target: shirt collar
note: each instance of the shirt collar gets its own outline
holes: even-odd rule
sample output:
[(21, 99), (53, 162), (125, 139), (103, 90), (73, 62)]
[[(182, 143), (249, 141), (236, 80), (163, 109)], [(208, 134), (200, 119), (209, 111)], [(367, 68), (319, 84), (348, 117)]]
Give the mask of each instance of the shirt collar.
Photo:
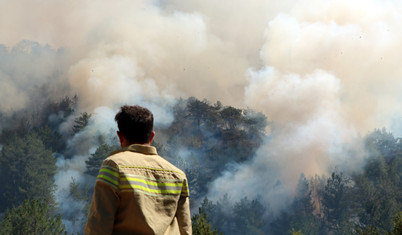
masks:
[(155, 147), (153, 146), (137, 144), (133, 144), (129, 146), (128, 145), (127, 150), (135, 152), (137, 152), (149, 155), (157, 155), (157, 151)]

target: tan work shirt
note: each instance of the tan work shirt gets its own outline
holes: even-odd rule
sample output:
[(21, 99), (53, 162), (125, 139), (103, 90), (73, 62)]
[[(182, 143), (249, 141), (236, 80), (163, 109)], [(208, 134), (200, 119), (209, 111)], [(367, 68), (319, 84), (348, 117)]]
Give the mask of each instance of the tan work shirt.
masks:
[(155, 147), (135, 144), (116, 152), (104, 160), (96, 181), (94, 194), (85, 229), (84, 234), (188, 234), (192, 234), (191, 219), (189, 204), (189, 190), (186, 176), (182, 171), (158, 155)]

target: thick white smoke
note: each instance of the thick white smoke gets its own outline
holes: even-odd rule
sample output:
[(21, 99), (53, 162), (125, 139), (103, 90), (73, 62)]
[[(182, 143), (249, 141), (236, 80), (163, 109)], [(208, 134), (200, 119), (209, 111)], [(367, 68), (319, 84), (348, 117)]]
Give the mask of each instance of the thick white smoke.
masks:
[(225, 172), (222, 177), (216, 180), (212, 185), (209, 197), (217, 200), (227, 192), (236, 202), (244, 197), (253, 198), (259, 195), (267, 204), (273, 213), (277, 213), (288, 204), (296, 188), (299, 177), (302, 173), (308, 176), (325, 174), (335, 167), (348, 171), (353, 170), (362, 163), (363, 151), (357, 139), (358, 133), (345, 119), (342, 113), (341, 101), (339, 97), (341, 90), (341, 82), (333, 75), (321, 70), (317, 70), (302, 77), (298, 74), (282, 74), (273, 67), (268, 67), (257, 72), (250, 72), (250, 84), (246, 90), (247, 101), (257, 107), (264, 107), (270, 111), (273, 123), (270, 136), (258, 151), (256, 157), (246, 164), (236, 167), (235, 171)]
[[(402, 26), (402, 3), (389, 0), (325, 0), (249, 1), (233, 0), (229, 1), (195, 0), (184, 1), (170, 0), (115, 1), (109, 0), (98, 2), (88, 0), (76, 1), (12, 1), (0, 0), (0, 31), (1, 54), (9, 57), (0, 59), (0, 111), (4, 112), (26, 108), (32, 97), (43, 95), (60, 98), (60, 93), (79, 96), (78, 112), (94, 113), (93, 121), (88, 128), (70, 141), (71, 147), (84, 140), (89, 141), (99, 131), (108, 136), (111, 124), (92, 125), (106, 116), (113, 124), (113, 115), (121, 104), (139, 103), (153, 110), (158, 124), (167, 125), (173, 119), (169, 110), (176, 98), (193, 96), (240, 107), (249, 107), (265, 113), (273, 124), (270, 137), (252, 161), (237, 167), (237, 171), (226, 172), (212, 185), (210, 196), (217, 199), (225, 193), (231, 194), (233, 199), (259, 194), (278, 211), (292, 195), (300, 173), (307, 175), (322, 174), (334, 167), (350, 170), (356, 169), (364, 155), (357, 138), (373, 128), (391, 124), (390, 120), (400, 115), (402, 90), (402, 68), (399, 64), (402, 58)], [(22, 48), (21, 40), (30, 40), (39, 44), (46, 53), (28, 49), (23, 57), (13, 53), (13, 48)], [(36, 86), (54, 87), (46, 90), (46, 94), (38, 94)], [(60, 170), (77, 160), (59, 162)], [(61, 170), (57, 182), (74, 174), (63, 175)], [(284, 203), (272, 203), (278, 199)], [(90, 145), (96, 147), (96, 141)]]
[(60, 96), (68, 93), (66, 77), (63, 77), (68, 69), (68, 56), (61, 50), (55, 50), (47, 46), (43, 46), (36, 42), (25, 41), (21, 41), (10, 48), (0, 45), (0, 101), (0, 111), (6, 113), (13, 111), (17, 111), (27, 107), (36, 105), (36, 107), (42, 105), (44, 100), (43, 96), (55, 97), (55, 93)]
[(60, 213), (62, 213), (63, 217), (63, 222), (67, 228), (70, 233), (77, 233), (85, 222), (86, 220), (86, 215), (82, 212), (85, 206), (85, 202), (77, 199), (71, 196), (70, 190), (70, 186), (73, 182), (77, 184), (83, 185), (87, 184), (88, 176), (83, 174), (85, 170), (85, 162), (88, 158), (88, 155), (82, 156), (78, 155), (71, 159), (58, 158), (57, 164), (58, 170), (55, 176), (55, 182), (57, 186), (55, 193), (56, 202), (58, 205)]
[[(139, 85), (146, 88), (140, 95), (155, 95), (155, 88), (143, 83), (151, 79), (161, 93), (177, 97), (184, 96), (206, 97), (214, 101), (219, 100), (226, 104), (243, 105), (243, 90), (247, 82), (244, 75), (249, 67), (253, 67), (261, 63), (257, 55), (263, 41), (264, 29), (269, 19), (277, 13), (273, 11), (284, 9), (287, 1), (280, 3), (261, 3), (261, 1), (220, 1), (217, 5), (216, 1), (188, 1), (184, 2), (147, 0), (137, 1), (104, 1), (96, 3), (88, 0), (80, 1), (56, 1), (31, 2), (33, 1), (0, 2), (2, 9), (8, 9), (1, 16), (0, 28), (8, 34), (0, 34), (0, 42), (10, 48), (21, 40), (30, 40), (49, 45), (54, 48), (66, 48), (67, 53), (71, 58), (68, 77), (71, 84), (82, 100), (82, 108), (93, 108), (103, 102), (121, 101), (131, 95), (120, 91), (122, 83), (128, 82), (123, 91), (137, 92), (138, 88), (129, 85)], [(242, 9), (243, 14), (238, 14), (238, 9)], [(6, 22), (14, 22), (12, 27)], [(110, 74), (117, 70), (119, 74)]]
[(398, 63), (402, 59), (400, 39), (402, 35), (400, 11), (400, 4), (388, 1), (296, 1), (291, 11), (279, 13), (269, 22), (265, 31), (265, 40), (260, 53), (264, 66), (260, 69), (251, 69), (249, 73), (249, 83), (245, 89), (245, 103), (251, 107), (266, 113), (273, 124), (271, 136), (252, 161), (237, 168), (236, 172), (225, 172), (222, 177), (215, 181), (210, 192), (210, 197), (216, 199), (227, 193), (237, 200), (245, 196), (255, 197), (258, 192), (274, 211), (278, 212), (285, 207), (294, 193), (298, 179), (302, 173), (307, 176), (326, 174), (336, 167), (346, 172), (359, 170), (363, 165), (364, 151), (359, 140), (359, 135), (387, 123), (400, 112), (401, 106), (402, 71)]

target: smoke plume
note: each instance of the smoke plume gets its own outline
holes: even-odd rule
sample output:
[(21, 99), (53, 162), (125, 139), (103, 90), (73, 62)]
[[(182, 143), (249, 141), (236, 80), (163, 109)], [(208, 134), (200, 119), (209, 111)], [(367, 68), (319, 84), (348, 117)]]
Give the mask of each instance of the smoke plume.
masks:
[[(79, 95), (78, 112), (94, 113), (93, 121), (84, 132), (70, 139), (69, 146), (77, 146), (84, 140), (90, 141), (96, 131), (109, 135), (113, 124), (100, 124), (104, 117), (111, 118), (121, 104), (136, 104), (148, 106), (155, 114), (157, 125), (168, 125), (173, 119), (170, 109), (174, 104), (176, 98), (193, 96), (240, 107), (249, 107), (265, 113), (272, 124), (269, 137), (253, 159), (232, 171), (222, 172), (222, 177), (213, 182), (209, 195), (216, 200), (228, 192), (234, 200), (245, 196), (254, 197), (259, 194), (278, 212), (293, 194), (299, 176), (302, 172), (307, 176), (326, 173), (336, 166), (348, 171), (358, 170), (364, 158), (364, 151), (358, 137), (377, 127), (393, 127), (390, 122), (400, 115), (401, 105), (402, 48), (401, 3), (394, 1), (364, 0), (246, 1), (177, 0), (107, 1), (10, 1), (0, 0), (1, 13), (0, 18), (0, 76), (0, 112), (10, 112), (28, 107), (34, 102), (66, 95)], [(59, 178), (76, 177), (74, 171), (60, 171)], [(74, 159), (59, 163), (59, 168), (67, 167), (76, 162)], [(93, 148), (99, 143), (88, 144)]]
[[(401, 58), (401, 47), (399, 41), (402, 32), (399, 27), (400, 18), (399, 13), (400, 5), (386, 1), (352, 2), (346, 1), (299, 1), (287, 12), (279, 13), (269, 21), (265, 30), (265, 41), (261, 47), (260, 56), (264, 64), (262, 68), (250, 68), (248, 76), (249, 82), (245, 89), (245, 103), (249, 106), (266, 113), (273, 123), (270, 138), (251, 162), (237, 168), (236, 172), (226, 172), (213, 184), (210, 196), (216, 199), (227, 193), (237, 200), (245, 196), (252, 197), (258, 192), (271, 207), (274, 212), (280, 212), (294, 193), (298, 179), (302, 173), (308, 176), (325, 174), (337, 167), (345, 172), (356, 171), (362, 167), (365, 153), (358, 136), (376, 127), (389, 123), (390, 119), (398, 114), (400, 108), (401, 70), (397, 63)], [(238, 187), (243, 189), (243, 193), (239, 195)]]

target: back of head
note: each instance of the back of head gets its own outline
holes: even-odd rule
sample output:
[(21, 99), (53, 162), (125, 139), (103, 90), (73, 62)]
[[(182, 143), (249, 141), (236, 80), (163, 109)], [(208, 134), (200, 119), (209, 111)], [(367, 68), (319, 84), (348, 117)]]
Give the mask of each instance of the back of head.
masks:
[(130, 106), (126, 105), (121, 107), (120, 111), (116, 114), (115, 119), (118, 125), (119, 131), (130, 143), (149, 143), (151, 138), (151, 134), (153, 130), (153, 115), (151, 111), (143, 107), (137, 105), (135, 106)]

